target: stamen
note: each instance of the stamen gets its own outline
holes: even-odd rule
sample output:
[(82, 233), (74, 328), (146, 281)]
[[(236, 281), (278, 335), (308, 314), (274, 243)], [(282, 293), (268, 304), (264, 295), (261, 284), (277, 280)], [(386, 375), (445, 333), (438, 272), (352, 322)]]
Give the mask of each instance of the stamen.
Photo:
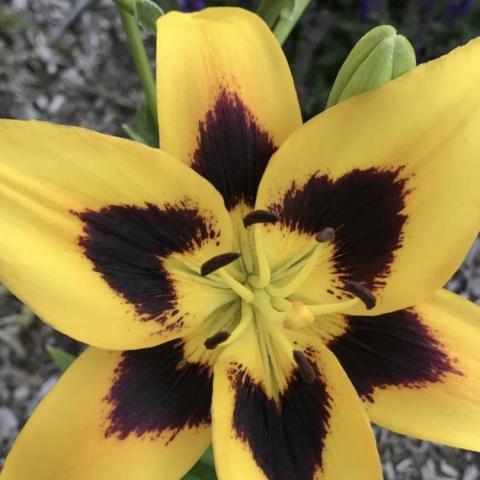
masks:
[(253, 275), (249, 280), (251, 285), (257, 288), (264, 288), (270, 284), (271, 277), (271, 273), (270, 266), (264, 245), (263, 238), (262, 226), (258, 224), (253, 225), (254, 233), (254, 241), (257, 260), (258, 271), (258, 275)]
[(302, 378), (305, 383), (311, 383), (316, 379), (316, 374), (314, 369), (304, 353), (298, 350), (293, 350), (293, 356), (295, 361), (299, 369), (300, 374)]
[(246, 287), (230, 275), (223, 269), (219, 269), (218, 274), (222, 279), (234, 292), (248, 303), (252, 303), (254, 299), (254, 294), (250, 289)]
[(281, 297), (285, 298), (294, 293), (307, 279), (309, 277), (316, 266), (322, 252), (324, 248), (324, 244), (318, 244), (306, 261), (301, 269), (290, 282), (280, 287), (277, 287), (271, 284), (267, 287), (267, 291), (274, 297)]
[(240, 321), (230, 334), (228, 339), (221, 343), (221, 347), (225, 347), (231, 344), (235, 341), (241, 337), (253, 320), (253, 310), (251, 306), (246, 302), (242, 302), (241, 307), (241, 317)]
[(205, 340), (204, 344), (206, 348), (212, 350), (216, 348), (217, 346), (225, 341), (230, 337), (230, 333), (225, 331), (219, 331), (214, 335), (210, 337)]
[(333, 241), (335, 236), (335, 232), (333, 228), (327, 227), (316, 234), (315, 238), (317, 242), (322, 243), (328, 242), (329, 243)]
[(256, 210), (247, 214), (243, 219), (243, 223), (246, 228), (254, 224), (260, 223), (267, 224), (274, 224), (279, 221), (279, 217), (275, 214), (269, 211), (265, 210)]
[(364, 303), (365, 307), (369, 310), (373, 309), (376, 304), (376, 298), (370, 290), (360, 284), (356, 282), (345, 282), (345, 290), (354, 295)]
[(206, 276), (238, 259), (240, 256), (240, 254), (235, 252), (229, 252), (227, 253), (221, 254), (210, 259), (205, 262), (201, 265), (201, 275)]
[(359, 298), (355, 298), (344, 301), (341, 301), (336, 303), (315, 305), (305, 305), (305, 308), (311, 311), (313, 315), (317, 316), (330, 314), (337, 313), (341, 313), (348, 309), (353, 307), (358, 306), (361, 300)]

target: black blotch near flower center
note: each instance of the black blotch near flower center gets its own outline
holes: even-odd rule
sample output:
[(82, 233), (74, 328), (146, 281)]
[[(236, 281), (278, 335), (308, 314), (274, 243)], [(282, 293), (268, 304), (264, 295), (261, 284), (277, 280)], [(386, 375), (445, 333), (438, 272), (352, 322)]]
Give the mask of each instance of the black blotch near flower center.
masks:
[(166, 205), (161, 208), (151, 204), (141, 207), (125, 205), (105, 207), (98, 211), (89, 210), (75, 213), (84, 223), (83, 235), (77, 240), (86, 257), (92, 262), (95, 271), (101, 275), (110, 287), (130, 303), (143, 320), (155, 320), (163, 324), (166, 312), (175, 308), (176, 296), (174, 287), (162, 263), (162, 259), (174, 252), (180, 253), (194, 250), (208, 240), (218, 236), (210, 219), (206, 218), (196, 209), (183, 204), (175, 205)]
[(278, 404), (266, 395), (262, 387), (258, 384), (239, 366), (233, 366), (229, 372), (229, 377), (236, 396), (233, 414), (233, 428), (239, 438), (248, 445), (257, 464), (269, 480), (313, 480), (315, 471), (322, 468), (322, 454), (328, 430), (330, 398), (325, 384), (318, 373), (311, 383), (306, 383), (302, 378), (299, 369), (294, 370), (288, 386), (281, 394)]
[(402, 213), (405, 206), (405, 199), (409, 192), (406, 185), (406, 179), (399, 177), (401, 170), (382, 170), (372, 168), (365, 170), (354, 170), (334, 181), (328, 175), (314, 175), (301, 187), (294, 183), (286, 193), (281, 203), (270, 208), (280, 216), (282, 223), (292, 229), (312, 235), (328, 227), (333, 228), (335, 232), (333, 263), (342, 281), (356, 281), (371, 290), (384, 285), (384, 279), (388, 276), (395, 251), (402, 245), (402, 229), (408, 217)]
[(184, 362), (183, 342), (176, 340), (151, 348), (124, 352), (116, 369), (112, 386), (104, 401), (108, 403), (111, 409), (107, 419), (108, 423), (105, 432), (105, 437), (115, 437), (124, 440), (130, 433), (139, 437), (149, 433), (151, 439), (157, 438), (164, 432), (168, 432), (167, 444), (183, 429), (189, 427), (197, 427), (209, 424), (212, 390), (212, 374), (208, 366), (197, 363)]
[(386, 388), (390, 386), (404, 386), (410, 388), (422, 388), (428, 383), (441, 381), (444, 375), (451, 373), (462, 375), (453, 365), (454, 360), (449, 358), (442, 346), (425, 325), (421, 323), (421, 317), (413, 310), (403, 310), (373, 317), (359, 316), (346, 316), (348, 327), (344, 333), (330, 342), (328, 348), (334, 353), (362, 398), (372, 401), (375, 388)]
[(277, 148), (274, 144), (268, 132), (262, 129), (254, 115), (236, 93), (222, 89), (219, 93), (213, 108), (207, 112), (205, 119), (199, 123), (198, 144), (192, 158), (192, 166), (195, 170), (212, 183), (223, 196), (227, 209), (232, 210), (242, 199), (249, 206), (254, 206), (258, 185), (269, 160)]

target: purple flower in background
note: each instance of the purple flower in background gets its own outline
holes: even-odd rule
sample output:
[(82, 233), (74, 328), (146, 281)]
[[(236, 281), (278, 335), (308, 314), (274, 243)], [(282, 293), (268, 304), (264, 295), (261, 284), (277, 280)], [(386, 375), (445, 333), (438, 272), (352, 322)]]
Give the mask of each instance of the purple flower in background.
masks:
[(238, 5), (239, 6), (246, 9), (253, 10), (255, 6), (255, 2), (252, 0), (239, 0)]
[[(188, 12), (192, 12), (197, 11), (203, 9), (207, 7), (207, 0), (178, 0), (179, 7), (181, 11)], [(230, 3), (240, 7), (247, 9), (253, 10), (256, 2), (253, 0), (238, 0)]]
[(445, 17), (444, 19), (447, 24), (451, 24), (455, 22), (459, 18), (468, 15), (473, 6), (474, 2), (473, 0), (455, 0), (450, 4), (445, 13)]
[(370, 11), (373, 2), (375, 1), (369, 0), (358, 0), (358, 13), (360, 20), (365, 20), (367, 17)]
[(206, 7), (206, 3), (205, 0), (178, 0), (179, 6), (182, 11), (189, 12), (197, 11), (202, 9)]
[(368, 19), (369, 15), (373, 13), (377, 13), (385, 11), (386, 6), (385, 1), (379, 0), (358, 0), (357, 4), (358, 12), (358, 17), (360, 21), (364, 21)]

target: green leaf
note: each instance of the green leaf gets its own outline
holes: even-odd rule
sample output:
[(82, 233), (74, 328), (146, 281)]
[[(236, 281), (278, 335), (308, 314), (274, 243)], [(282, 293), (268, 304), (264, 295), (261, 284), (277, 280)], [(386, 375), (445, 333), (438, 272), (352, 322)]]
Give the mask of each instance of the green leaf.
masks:
[(205, 451), (200, 460), (202, 462), (213, 467), (214, 467), (215, 463), (214, 462), (214, 454), (212, 446), (210, 445), (208, 449)]
[(156, 2), (161, 8), (164, 12), (168, 12), (174, 10), (180, 10), (180, 8), (177, 0), (156, 0)]
[(150, 33), (156, 34), (156, 23), (158, 18), (164, 14), (164, 12), (156, 3), (151, 0), (136, 0), (134, 6), (134, 15), (137, 22), (143, 29)]
[(213, 451), (211, 445), (205, 452), (199, 460), (192, 468), (183, 478), (182, 480), (217, 480), (216, 471), (215, 471)]
[(74, 355), (67, 352), (62, 349), (49, 345), (47, 345), (46, 348), (56, 366), (64, 373), (70, 365), (74, 362), (76, 358)]
[(279, 16), (282, 9), (291, 5), (291, 0), (261, 0), (256, 13), (266, 22), (268, 26), (272, 29), (277, 21)]
[(152, 147), (158, 148), (159, 144), (158, 135), (158, 129), (156, 124), (144, 99), (139, 107), (131, 125), (123, 124), (122, 127), (131, 139)]

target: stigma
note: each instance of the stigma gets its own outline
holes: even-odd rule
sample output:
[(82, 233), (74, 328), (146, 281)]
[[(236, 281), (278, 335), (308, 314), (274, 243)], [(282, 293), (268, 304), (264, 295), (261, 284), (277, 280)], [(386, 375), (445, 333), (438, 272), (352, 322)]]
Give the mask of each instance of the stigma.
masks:
[(300, 301), (296, 300), (292, 304), (291, 308), (286, 317), (283, 323), (284, 328), (289, 329), (293, 329), (310, 325), (314, 323), (314, 316), (312, 312)]

